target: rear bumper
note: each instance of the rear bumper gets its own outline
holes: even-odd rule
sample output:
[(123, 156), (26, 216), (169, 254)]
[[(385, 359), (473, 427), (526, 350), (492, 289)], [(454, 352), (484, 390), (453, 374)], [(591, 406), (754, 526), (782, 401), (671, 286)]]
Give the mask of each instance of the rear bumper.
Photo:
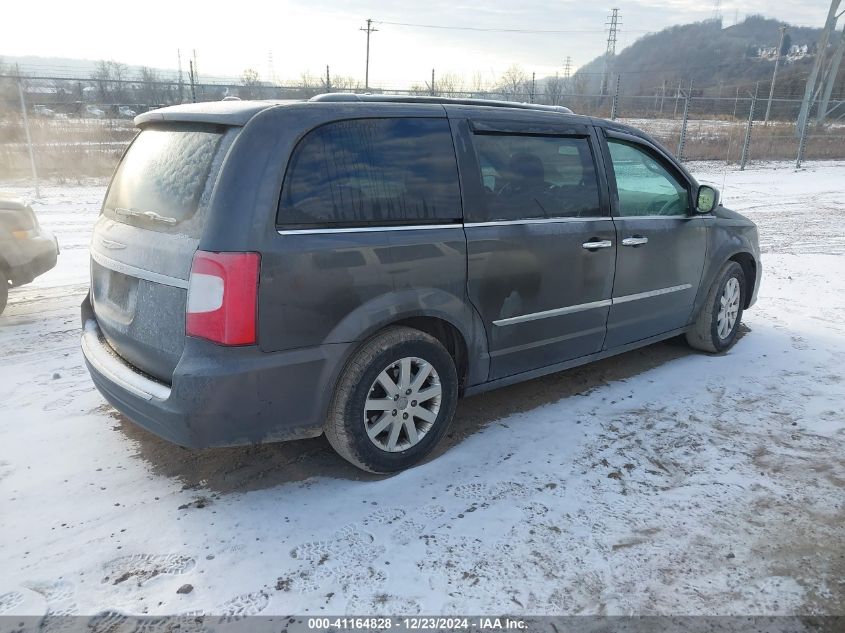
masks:
[(135, 423), (163, 439), (190, 448), (230, 446), (313, 437), (320, 434), (334, 383), (349, 346), (345, 344), (324, 346), (276, 353), (265, 353), (254, 347), (223, 347), (195, 339), (187, 339), (183, 355), (174, 372), (172, 384), (167, 385), (144, 374), (119, 357), (103, 338), (87, 297), (82, 306), (83, 335), (82, 350), (93, 382), (108, 402)]
[(14, 285), (18, 286), (31, 282), (38, 276), (50, 270), (55, 267), (59, 250), (57, 241), (53, 235), (42, 230), (38, 235), (28, 239), (18, 240), (10, 240), (4, 249), (4, 256), (9, 267), (10, 279)]

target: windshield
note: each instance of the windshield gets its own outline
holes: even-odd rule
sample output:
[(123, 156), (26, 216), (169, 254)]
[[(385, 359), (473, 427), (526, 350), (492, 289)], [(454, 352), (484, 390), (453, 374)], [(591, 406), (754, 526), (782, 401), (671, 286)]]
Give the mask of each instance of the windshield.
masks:
[(104, 206), (104, 212), (113, 219), (132, 224), (140, 223), (150, 228), (175, 225), (192, 217), (197, 209), (222, 133), (219, 128), (188, 126), (171, 126), (145, 129), (136, 137), (115, 173)]

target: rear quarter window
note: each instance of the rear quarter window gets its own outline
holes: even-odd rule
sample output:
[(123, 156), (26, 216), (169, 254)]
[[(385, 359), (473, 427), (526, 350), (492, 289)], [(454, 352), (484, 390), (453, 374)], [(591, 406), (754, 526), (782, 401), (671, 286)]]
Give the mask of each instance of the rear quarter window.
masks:
[(191, 219), (197, 210), (225, 130), (216, 126), (174, 125), (143, 129), (135, 139), (116, 170), (104, 204), (104, 213), (115, 220), (148, 228), (165, 230)]
[(446, 223), (461, 220), (461, 208), (456, 159), (448, 122), (444, 119), (418, 118), (396, 118), (392, 119), (358, 119), (333, 122), (314, 129), (303, 138), (293, 152), (284, 181), (277, 220), (279, 225), (290, 228), (319, 228), (437, 223)]

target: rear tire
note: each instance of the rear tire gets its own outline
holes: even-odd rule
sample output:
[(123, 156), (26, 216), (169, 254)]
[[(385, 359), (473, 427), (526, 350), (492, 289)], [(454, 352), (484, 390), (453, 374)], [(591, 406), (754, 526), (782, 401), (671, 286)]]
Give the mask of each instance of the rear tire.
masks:
[(458, 393), (458, 382), (455, 364), (451, 356), (437, 339), (423, 332), (403, 326), (395, 326), (384, 330), (367, 341), (355, 352), (342, 372), (330, 406), (325, 428), (326, 437), (338, 454), (357, 467), (373, 473), (392, 473), (408, 468), (423, 459), (435, 447), (446, 432), (454, 414)]
[(0, 270), (0, 314), (2, 314), (7, 304), (9, 287), (8, 279), (7, 278), (2, 270)]
[(746, 299), (747, 286), (743, 269), (737, 262), (728, 261), (721, 268), (692, 327), (686, 334), (686, 339), (689, 345), (696, 349), (712, 353), (718, 353), (730, 349), (736, 341)]

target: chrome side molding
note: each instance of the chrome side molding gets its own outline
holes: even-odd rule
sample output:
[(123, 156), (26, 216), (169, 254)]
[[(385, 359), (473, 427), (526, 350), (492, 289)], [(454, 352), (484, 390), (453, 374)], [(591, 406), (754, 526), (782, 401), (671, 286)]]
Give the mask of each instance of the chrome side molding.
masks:
[(597, 301), (580, 304), (507, 318), (493, 321), (494, 326), (507, 326), (521, 323), (594, 309), (662, 295), (685, 290), (691, 288), (692, 284), (683, 284), (670, 287), (659, 289)]

